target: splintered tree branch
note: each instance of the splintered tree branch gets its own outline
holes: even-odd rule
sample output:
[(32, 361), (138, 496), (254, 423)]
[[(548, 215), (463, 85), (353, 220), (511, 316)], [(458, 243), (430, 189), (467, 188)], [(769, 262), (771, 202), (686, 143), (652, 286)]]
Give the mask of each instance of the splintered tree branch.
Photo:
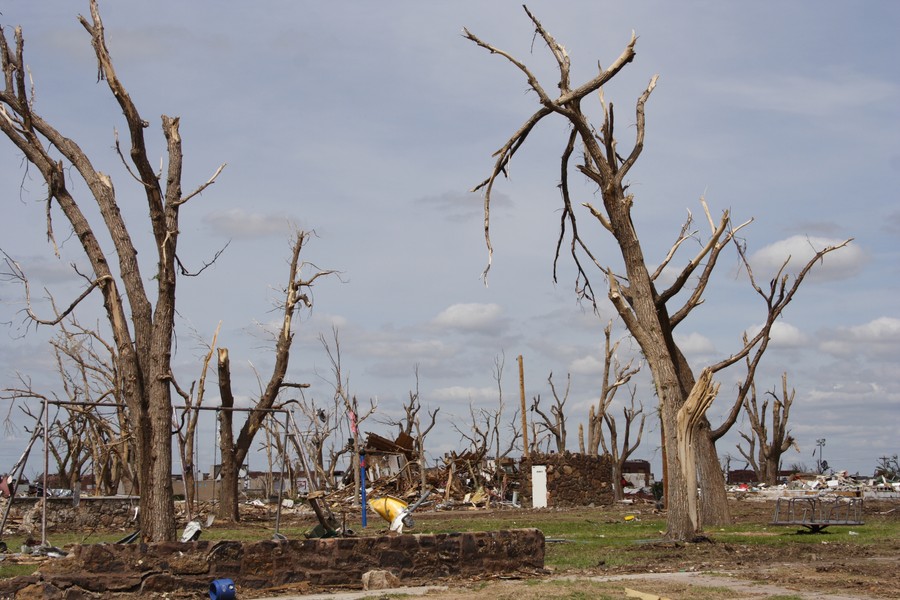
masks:
[(696, 236), (697, 230), (690, 230), (693, 223), (693, 216), (690, 210), (688, 210), (688, 215), (679, 233), (678, 237), (669, 250), (666, 256), (660, 263), (651, 276), (651, 280), (656, 281), (674, 257), (678, 250), (684, 242)]
[(718, 393), (719, 384), (712, 381), (713, 371), (709, 368), (704, 368), (697, 380), (686, 401), (677, 414), (677, 438), (678, 457), (682, 474), (688, 484), (687, 496), (688, 510), (688, 515), (694, 524), (695, 528), (699, 529), (699, 520), (695, 448), (694, 438), (699, 434), (698, 426)]
[(495, 180), (501, 173), (506, 174), (508, 165), (516, 151), (524, 142), (530, 132), (541, 119), (553, 111), (546, 109), (541, 109), (528, 119), (501, 149), (494, 153), (497, 158), (490, 176), (469, 191), (474, 192), (483, 189), (484, 205), (484, 229), (485, 241), (488, 252), (488, 263), (482, 273), (482, 278), (486, 285), (488, 273), (492, 264), (493, 250), (490, 235), (490, 210), (491, 194)]
[(636, 138), (635, 143), (629, 156), (624, 162), (618, 170), (615, 181), (615, 185), (621, 185), (624, 181), (625, 176), (635, 163), (643, 149), (645, 134), (645, 126), (646, 122), (645, 113), (645, 105), (657, 83), (658, 79), (658, 75), (654, 75), (651, 79), (647, 87), (637, 101), (636, 110)]
[[(488, 263), (481, 276), (487, 284), (487, 276), (492, 264), (493, 249), (490, 237), (490, 204), (493, 185), (498, 175), (506, 173), (512, 157), (538, 122), (553, 112), (561, 113), (569, 119), (582, 138), (590, 135), (590, 126), (578, 107), (581, 99), (599, 89), (634, 58), (635, 33), (620, 56), (611, 66), (583, 85), (573, 91), (570, 87), (569, 78), (570, 61), (565, 48), (556, 41), (530, 11), (525, 7), (526, 12), (533, 23), (537, 32), (544, 40), (556, 60), (560, 73), (559, 88), (561, 93), (557, 99), (551, 99), (531, 70), (523, 63), (509, 53), (483, 41), (465, 28), (464, 37), (493, 54), (497, 54), (505, 58), (525, 75), (529, 86), (537, 95), (542, 108), (537, 111), (524, 123), (494, 155), (497, 159), (489, 177), (473, 188), (472, 192), (484, 189), (484, 223), (485, 241), (488, 252)], [(636, 159), (641, 149), (632, 150), (632, 156)], [(645, 95), (648, 96), (655, 82), (655, 78)], [(588, 281), (584, 288), (589, 291), (590, 286)], [(642, 114), (642, 102), (638, 109)], [(639, 135), (642, 144), (643, 135)], [(611, 171), (607, 176), (612, 177)]]

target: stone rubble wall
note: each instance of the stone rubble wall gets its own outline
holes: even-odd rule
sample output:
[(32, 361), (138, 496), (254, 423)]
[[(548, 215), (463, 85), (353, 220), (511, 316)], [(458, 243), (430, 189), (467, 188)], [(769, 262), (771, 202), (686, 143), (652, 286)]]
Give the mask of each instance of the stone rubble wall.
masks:
[[(135, 496), (122, 496), (120, 497), (82, 497), (76, 507), (71, 497), (48, 497), (47, 524), (48, 531), (55, 532), (59, 526), (65, 529), (89, 530), (94, 528), (103, 530), (116, 529), (137, 529), (136, 510), (140, 499)], [(16, 497), (10, 509), (7, 533), (11, 530), (23, 535), (33, 535), (41, 531), (42, 521), (42, 498)], [(6, 499), (0, 509), (5, 509)]]
[(361, 586), (363, 573), (373, 570), (388, 570), (404, 584), (450, 578), (533, 572), (544, 568), (545, 537), (537, 528), (485, 532), (401, 535), (351, 538), (280, 540), (253, 542), (207, 541), (146, 544), (100, 544), (76, 546), (68, 557), (46, 562), (37, 575), (0, 580), (0, 598), (28, 588), (71, 595), (86, 592), (99, 594), (134, 593), (158, 595), (169, 592), (182, 591), (202, 593), (209, 590), (212, 581), (224, 578), (233, 580), (238, 590), (271, 588), (305, 582), (312, 586)]
[(612, 474), (612, 464), (609, 455), (592, 456), (584, 454), (566, 452), (549, 454), (532, 454), (527, 458), (522, 458), (520, 462), (520, 477), (521, 485), (520, 498), (523, 506), (532, 507), (532, 465), (546, 465), (547, 471), (548, 507), (576, 507), (606, 505), (612, 504), (614, 500), (611, 478)]

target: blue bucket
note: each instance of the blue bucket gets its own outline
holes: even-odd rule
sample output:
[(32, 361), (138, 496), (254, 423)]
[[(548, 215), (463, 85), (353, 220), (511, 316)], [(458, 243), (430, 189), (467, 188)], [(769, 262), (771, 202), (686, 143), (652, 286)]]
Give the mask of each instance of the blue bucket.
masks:
[(217, 579), (211, 582), (209, 590), (209, 596), (211, 600), (234, 600), (236, 597), (236, 592), (234, 582), (230, 579)]

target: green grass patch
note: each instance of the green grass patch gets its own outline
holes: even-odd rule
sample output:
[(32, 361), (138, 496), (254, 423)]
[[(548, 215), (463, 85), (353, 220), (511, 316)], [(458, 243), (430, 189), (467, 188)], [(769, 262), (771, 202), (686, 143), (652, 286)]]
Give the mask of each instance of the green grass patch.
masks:
[(0, 563), (0, 579), (9, 578), (19, 576), (26, 576), (32, 574), (39, 569), (40, 565), (38, 564), (10, 564)]
[[(623, 511), (617, 514), (605, 509), (586, 509), (569, 513), (553, 511), (501, 511), (485, 514), (475, 511), (452, 511), (428, 514), (416, 519), (416, 526), (408, 531), (412, 533), (439, 533), (489, 531), (522, 528), (538, 528), (548, 540), (545, 552), (545, 565), (558, 571), (616, 567), (647, 564), (657, 555), (676, 557), (679, 551), (670, 545), (660, 545), (666, 525), (662, 516)], [(801, 533), (794, 526), (773, 526), (765, 522), (742, 523), (720, 528), (710, 528), (705, 533), (713, 542), (745, 547), (804, 547), (826, 543), (837, 543), (852, 546), (887, 545), (900, 538), (900, 520), (876, 516), (868, 516), (865, 525), (832, 527), (819, 534)], [(213, 541), (224, 540), (255, 541), (272, 539), (274, 523), (244, 523), (236, 528), (218, 524), (202, 532), (201, 539)], [(87, 544), (119, 541), (128, 532), (98, 533), (76, 533), (51, 533), (47, 539), (51, 545), (64, 548), (73, 544)], [(309, 524), (288, 523), (279, 530), (289, 539), (302, 539), (310, 528)], [(386, 525), (380, 521), (371, 522), (366, 530), (358, 529), (358, 522), (350, 525), (363, 536), (385, 534)], [(17, 552), (25, 539), (19, 535), (5, 540), (11, 552)], [(631, 514), (637, 515), (637, 519), (626, 521), (624, 517)]]
[[(451, 513), (419, 522), (413, 532), (420, 533), (437, 533), (479, 531), (533, 527), (541, 530), (547, 539), (545, 561), (547, 566), (562, 570), (592, 568), (602, 565), (608, 567), (620, 566), (644, 559), (661, 551), (653, 542), (664, 541), (665, 522), (661, 517), (645, 515), (631, 521), (599, 513), (595, 519), (590, 513), (574, 513), (571, 519), (559, 514), (538, 512), (510, 513), (500, 516), (495, 515), (480, 517), (472, 513)], [(709, 530), (704, 533), (714, 542), (748, 546), (790, 546), (827, 543), (853, 544), (862, 546), (883, 543), (900, 538), (900, 520), (870, 518), (863, 526), (833, 526), (818, 534), (798, 533), (798, 527), (774, 526), (764, 523), (743, 523)]]

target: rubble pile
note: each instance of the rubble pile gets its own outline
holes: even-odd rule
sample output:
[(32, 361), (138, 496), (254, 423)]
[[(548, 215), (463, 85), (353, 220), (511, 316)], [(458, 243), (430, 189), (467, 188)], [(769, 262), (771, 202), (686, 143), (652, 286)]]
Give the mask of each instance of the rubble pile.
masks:
[(792, 497), (828, 494), (856, 497), (867, 499), (895, 500), (900, 498), (900, 481), (890, 481), (885, 476), (873, 477), (862, 477), (858, 475), (849, 475), (847, 471), (839, 471), (830, 474), (796, 473), (789, 476), (784, 482), (774, 486), (752, 482), (728, 486), (729, 494), (738, 499), (752, 499), (767, 500)]
[[(391, 450), (386, 446), (391, 442), (370, 434), (366, 452), (366, 460), (369, 466), (366, 478), (367, 498), (389, 496), (411, 503), (428, 490), (434, 491), (425, 506), (438, 510), (489, 508), (530, 508), (532, 504), (532, 465), (546, 466), (548, 502), (551, 507), (570, 507), (613, 504), (610, 457), (568, 453), (534, 454), (520, 459), (504, 458), (497, 460), (474, 453), (457, 454), (451, 453), (444, 457), (444, 466), (426, 469), (423, 477), (417, 460), (383, 460), (383, 454)], [(335, 510), (348, 510), (357, 505), (352, 484), (325, 493), (325, 501)], [(373, 462), (373, 456), (382, 459)]]

